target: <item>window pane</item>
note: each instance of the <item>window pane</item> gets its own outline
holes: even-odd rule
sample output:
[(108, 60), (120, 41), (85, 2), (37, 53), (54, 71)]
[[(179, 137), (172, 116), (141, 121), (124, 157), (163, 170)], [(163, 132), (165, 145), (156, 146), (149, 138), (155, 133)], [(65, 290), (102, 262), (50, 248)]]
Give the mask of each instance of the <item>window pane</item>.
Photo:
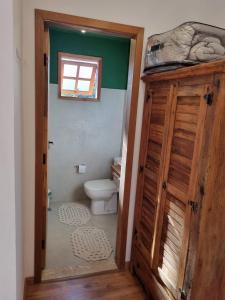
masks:
[(91, 78), (93, 67), (91, 67), (81, 66), (79, 70), (79, 78), (84, 78), (91, 79)]
[(77, 85), (78, 90), (84, 92), (89, 91), (90, 85), (90, 81), (78, 80), (78, 87)]
[(75, 90), (75, 83), (76, 81), (72, 79), (63, 79), (62, 89), (65, 90)]
[(77, 73), (77, 65), (64, 64), (64, 71), (63, 75), (66, 76), (72, 77), (76, 77)]

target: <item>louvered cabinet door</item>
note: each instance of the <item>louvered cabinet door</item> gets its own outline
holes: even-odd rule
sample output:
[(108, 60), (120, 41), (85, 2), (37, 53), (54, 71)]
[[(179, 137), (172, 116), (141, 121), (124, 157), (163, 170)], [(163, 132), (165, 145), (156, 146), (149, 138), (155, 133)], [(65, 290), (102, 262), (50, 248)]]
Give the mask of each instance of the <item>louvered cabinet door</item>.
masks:
[(135, 236), (136, 246), (145, 258), (148, 264), (151, 265), (152, 252), (152, 245), (154, 237), (155, 224), (158, 201), (159, 189), (159, 185), (162, 175), (163, 159), (166, 142), (166, 137), (168, 132), (169, 112), (171, 106), (170, 104), (172, 92), (172, 88), (169, 84), (159, 85), (147, 85), (146, 97), (144, 109), (140, 155), (139, 166), (139, 173), (137, 189), (137, 195), (135, 221)]
[(162, 186), (162, 192), (160, 208), (161, 214), (158, 220), (158, 239), (156, 242), (156, 246), (154, 259), (156, 264), (158, 274), (177, 300), (181, 298), (181, 293), (186, 294), (182, 291), (188, 247), (189, 235), (192, 210), (191, 204), (194, 205), (197, 185), (198, 169), (198, 164), (200, 157), (202, 140), (204, 128), (207, 106), (204, 96), (210, 88), (205, 85), (195, 85), (191, 86), (185, 85), (185, 79), (177, 85), (174, 93), (174, 97), (171, 110), (170, 127), (169, 126), (168, 141), (166, 151), (164, 172)]

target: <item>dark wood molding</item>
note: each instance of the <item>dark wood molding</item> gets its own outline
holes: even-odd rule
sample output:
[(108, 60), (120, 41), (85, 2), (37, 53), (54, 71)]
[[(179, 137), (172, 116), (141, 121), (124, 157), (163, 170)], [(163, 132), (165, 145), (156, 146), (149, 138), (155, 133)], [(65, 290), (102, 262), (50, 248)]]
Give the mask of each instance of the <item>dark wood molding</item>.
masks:
[(34, 278), (35, 282), (41, 282), (42, 256), (42, 242), (45, 223), (43, 220), (45, 212), (43, 208), (44, 187), (43, 172), (43, 154), (47, 151), (46, 147), (46, 143), (43, 142), (45, 138), (45, 122), (42, 115), (46, 112), (46, 94), (47, 86), (45, 70), (43, 66), (43, 60), (46, 42), (45, 28), (47, 23), (63, 24), (63, 26), (89, 28), (96, 29), (106, 33), (121, 36), (125, 36), (131, 38), (131, 50), (128, 79), (127, 104), (127, 112), (128, 112), (126, 128), (127, 128), (127, 150), (126, 165), (121, 171), (124, 175), (124, 190), (122, 199), (120, 199), (120, 208), (118, 214), (118, 225), (116, 255), (116, 262), (120, 270), (125, 267), (125, 259), (127, 235), (128, 217), (133, 160), (136, 118), (140, 78), (140, 72), (142, 56), (143, 40), (144, 28), (116, 23), (81, 17), (37, 9), (35, 12), (35, 78), (36, 82), (35, 89), (35, 165), (35, 249)]

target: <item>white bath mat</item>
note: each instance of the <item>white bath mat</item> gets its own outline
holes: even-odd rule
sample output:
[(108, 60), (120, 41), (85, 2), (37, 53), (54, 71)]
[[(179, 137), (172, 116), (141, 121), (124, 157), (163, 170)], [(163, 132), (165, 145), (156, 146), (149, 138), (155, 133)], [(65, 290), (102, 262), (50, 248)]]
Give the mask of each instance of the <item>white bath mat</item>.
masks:
[(89, 210), (83, 205), (75, 203), (66, 203), (64, 204), (58, 208), (58, 213), (59, 221), (65, 224), (79, 226), (86, 224), (90, 219), (91, 216)]
[(111, 255), (112, 249), (111, 245), (104, 231), (95, 227), (81, 227), (77, 229), (72, 233), (72, 239), (73, 253), (74, 255), (84, 259), (87, 261), (96, 261), (106, 259)]

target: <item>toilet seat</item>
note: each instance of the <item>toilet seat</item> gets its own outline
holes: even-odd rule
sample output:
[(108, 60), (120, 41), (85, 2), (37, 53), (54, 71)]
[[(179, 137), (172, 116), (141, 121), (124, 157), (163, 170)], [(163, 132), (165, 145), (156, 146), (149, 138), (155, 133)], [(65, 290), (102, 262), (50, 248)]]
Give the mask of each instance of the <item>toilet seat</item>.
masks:
[(85, 188), (95, 191), (104, 191), (115, 192), (117, 189), (117, 187), (113, 180), (107, 179), (101, 179), (99, 180), (94, 180), (85, 182), (84, 187), (85, 185)]

